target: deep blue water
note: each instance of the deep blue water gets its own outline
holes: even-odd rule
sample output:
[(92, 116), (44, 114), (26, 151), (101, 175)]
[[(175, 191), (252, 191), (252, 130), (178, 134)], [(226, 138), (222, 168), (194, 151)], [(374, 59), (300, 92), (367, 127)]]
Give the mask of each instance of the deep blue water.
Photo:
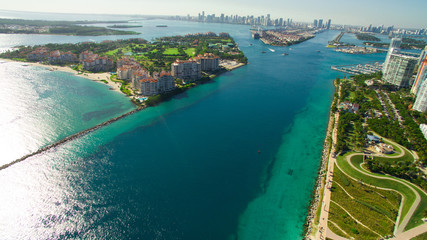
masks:
[[(340, 32), (329, 31), (301, 44), (286, 48), (265, 46), (262, 42), (250, 38), (248, 26), (190, 23), (159, 20), (142, 21), (142, 37), (150, 39), (160, 36), (198, 32), (230, 32), (249, 59), (250, 64), (221, 76), (211, 82), (192, 89), (161, 105), (147, 109), (83, 137), (20, 163), (0, 172), (0, 239), (52, 239), (69, 238), (156, 239), (300, 239), (310, 193), (313, 187), (320, 158), (333, 91), (332, 80), (343, 74), (330, 70), (331, 65), (359, 63), (382, 60), (385, 55), (349, 55), (335, 52), (324, 46)], [(28, 85), (21, 91), (13, 90), (15, 101), (0, 103), (21, 106), (32, 104), (34, 111), (21, 111), (10, 114), (9, 130), (16, 135), (17, 142), (30, 142), (17, 149), (4, 148), (1, 152), (10, 152), (10, 160), (71, 133), (98, 123), (130, 108), (125, 97), (115, 96), (107, 100), (113, 93), (100, 84), (71, 76), (13, 65), (16, 78), (6, 80), (25, 85), (29, 80), (39, 86)], [(48, 41), (61, 42), (85, 41), (86, 37), (34, 36), (20, 36), (22, 42), (29, 44)], [(75, 90), (59, 94), (64, 88), (63, 84), (53, 84), (67, 79)], [(4, 48), (13, 47), (6, 39), (17, 37), (3, 34), (0, 38)], [(149, 27), (159, 22), (167, 23), (169, 29)], [(7, 91), (17, 84), (10, 84), (0, 90)], [(46, 107), (48, 102), (64, 108)], [(12, 63), (0, 64), (0, 71), (5, 68)], [(2, 142), (8, 142), (8, 136), (2, 136)], [(53, 79), (46, 82), (44, 73)], [(38, 76), (32, 72), (42, 71)], [(293, 176), (287, 173), (293, 169)], [(47, 121), (45, 128), (40, 128)]]

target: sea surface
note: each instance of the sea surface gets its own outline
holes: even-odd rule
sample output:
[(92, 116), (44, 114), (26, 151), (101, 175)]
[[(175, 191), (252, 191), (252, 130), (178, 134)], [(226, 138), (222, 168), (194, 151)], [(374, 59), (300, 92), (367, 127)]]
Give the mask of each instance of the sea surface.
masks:
[[(300, 239), (309, 201), (319, 166), (330, 106), (334, 90), (332, 80), (345, 75), (330, 69), (331, 65), (363, 63), (383, 60), (386, 54), (354, 55), (335, 52), (324, 47), (340, 32), (327, 31), (306, 42), (289, 47), (271, 47), (251, 38), (248, 26), (134, 19), (136, 23), (142, 25), (140, 37), (150, 40), (163, 36), (200, 32), (229, 32), (249, 59), (249, 64), (190, 90), (158, 106), (146, 109), (117, 122), (0, 171), (0, 239), (63, 239), (68, 238), (138, 239)], [(0, 133), (1, 166), (41, 147), (135, 108), (123, 95), (109, 90), (105, 85), (62, 72), (52, 72), (45, 68), (25, 66), (21, 63), (0, 63)], [(6, 50), (18, 45), (27, 45), (127, 38), (136, 36), (84, 37), (0, 34), (0, 48)], [(84, 15), (55, 15), (52, 19), (92, 19)], [(168, 28), (155, 28), (160, 24), (167, 24)], [(26, 16), (36, 19), (38, 14)]]

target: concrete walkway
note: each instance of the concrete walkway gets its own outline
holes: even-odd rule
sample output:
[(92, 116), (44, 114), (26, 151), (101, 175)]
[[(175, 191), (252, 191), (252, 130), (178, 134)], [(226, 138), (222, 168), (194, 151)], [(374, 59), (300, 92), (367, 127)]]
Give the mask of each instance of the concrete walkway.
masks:
[(427, 232), (427, 223), (424, 223), (424, 224), (407, 231), (402, 233), (399, 235), (393, 238), (390, 239), (394, 240), (406, 240), (411, 239), (426, 232)]
[(329, 210), (331, 198), (331, 190), (333, 178), (333, 173), (335, 162), (334, 154), (335, 152), (335, 147), (334, 143), (336, 143), (337, 133), (337, 129), (336, 127), (338, 123), (339, 115), (338, 113), (335, 113), (335, 125), (333, 129), (332, 136), (332, 148), (329, 155), (328, 166), (326, 177), (325, 187), (323, 196), (323, 200), (321, 204), (321, 210), (319, 222), (319, 230), (316, 234), (316, 239), (326, 239), (326, 237), (331, 238), (327, 233), (329, 232), (327, 227), (328, 221)]
[[(352, 168), (361, 173), (364, 175), (375, 178), (380, 179), (385, 179), (397, 182), (402, 184), (409, 188), (415, 194), (416, 198), (414, 202), (408, 212), (400, 223), (400, 225), (398, 221), (398, 226), (395, 230), (394, 234), (397, 235), (403, 232), (410, 219), (413, 215), (418, 206), (421, 201), (421, 198), (417, 191), (408, 184), (406, 182), (395, 179), (390, 177), (382, 176), (378, 176), (371, 174), (368, 173), (357, 168), (352, 164), (351, 159), (353, 156), (362, 155), (363, 157), (363, 154), (358, 153), (354, 153), (352, 154), (351, 154), (345, 158), (348, 163)], [(401, 216), (401, 209), (397, 215)]]

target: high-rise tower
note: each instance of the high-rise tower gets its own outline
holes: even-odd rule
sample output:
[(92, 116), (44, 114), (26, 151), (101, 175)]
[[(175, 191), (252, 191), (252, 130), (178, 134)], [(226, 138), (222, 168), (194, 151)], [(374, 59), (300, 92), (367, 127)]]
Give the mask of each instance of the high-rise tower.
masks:
[(399, 38), (393, 38), (390, 43), (390, 45), (386, 56), (385, 61), (383, 65), (383, 70), (382, 68), (383, 76), (385, 76), (386, 75), (388, 66), (389, 65), (389, 61), (391, 56), (394, 52), (399, 52), (400, 50), (400, 45), (402, 40)]
[(422, 112), (426, 112), (427, 110), (427, 81), (424, 81), (419, 90), (419, 93), (417, 94), (416, 101), (415, 101), (413, 109)]
[(423, 61), (422, 61), (417, 74), (416, 79), (411, 89), (411, 93), (417, 95), (420, 88), (424, 81), (425, 82), (427, 78), (427, 57), (425, 54)]

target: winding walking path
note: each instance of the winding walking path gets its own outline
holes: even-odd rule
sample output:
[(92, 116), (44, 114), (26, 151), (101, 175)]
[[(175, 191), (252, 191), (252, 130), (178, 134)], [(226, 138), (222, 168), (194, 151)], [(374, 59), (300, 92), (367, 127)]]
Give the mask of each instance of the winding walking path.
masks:
[[(406, 213), (404, 218), (400, 221), (400, 225), (398, 221), (397, 223), (398, 227), (395, 230), (394, 234), (397, 235), (403, 232), (406, 226), (416, 210), (418, 206), (421, 201), (421, 197), (415, 189), (411, 186), (405, 182), (390, 177), (384, 176), (378, 176), (371, 174), (368, 173), (359, 169), (359, 168), (355, 167), (351, 161), (351, 158), (355, 156), (363, 156), (363, 154), (359, 153), (354, 153), (347, 156), (346, 155), (345, 159), (352, 168), (362, 174), (373, 178), (380, 179), (384, 179), (396, 182), (404, 185), (407, 187), (415, 194), (416, 198), (414, 202), (407, 213)], [(398, 215), (401, 216), (402, 214), (402, 207), (399, 211)]]

